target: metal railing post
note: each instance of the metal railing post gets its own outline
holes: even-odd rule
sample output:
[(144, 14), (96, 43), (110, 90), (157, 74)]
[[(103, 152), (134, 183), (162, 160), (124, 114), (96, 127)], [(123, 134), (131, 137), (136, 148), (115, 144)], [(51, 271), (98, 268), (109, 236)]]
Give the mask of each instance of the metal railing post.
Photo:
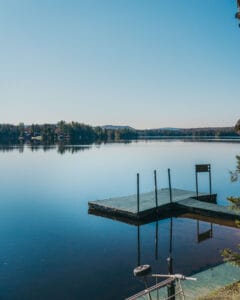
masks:
[(154, 179), (155, 193), (155, 200), (156, 208), (158, 208), (158, 200), (157, 185), (157, 173), (155, 169), (154, 171)]
[(172, 203), (172, 193), (171, 178), (170, 169), (168, 169), (168, 177), (169, 187), (170, 199), (170, 203)]
[(139, 183), (139, 173), (137, 173), (137, 212), (139, 215), (140, 205), (140, 198)]

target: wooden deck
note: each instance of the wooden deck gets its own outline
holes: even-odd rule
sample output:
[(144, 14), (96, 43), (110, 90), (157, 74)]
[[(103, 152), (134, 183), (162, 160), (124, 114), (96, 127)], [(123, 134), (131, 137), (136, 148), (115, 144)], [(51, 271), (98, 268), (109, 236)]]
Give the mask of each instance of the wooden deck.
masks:
[[(155, 192), (148, 192), (140, 195), (140, 200), (139, 211), (138, 213), (137, 198), (137, 194), (127, 196), (102, 200), (93, 201), (89, 202), (89, 209), (117, 216), (117, 215), (131, 218), (136, 219), (140, 219), (146, 216), (154, 214), (152, 213), (157, 211), (156, 210)], [(170, 194), (169, 189), (161, 189), (157, 191), (158, 201), (158, 210), (162, 212), (167, 211), (172, 208), (171, 204), (178, 202), (185, 199), (192, 198), (196, 196), (195, 192), (178, 189), (172, 189), (172, 203), (170, 203)], [(208, 194), (200, 193), (198, 198), (208, 198)]]
[(233, 210), (228, 207), (202, 201), (191, 198), (187, 198), (189, 199), (182, 200), (178, 202), (177, 201), (177, 206), (179, 206), (179, 208), (191, 213), (195, 213), (200, 215), (212, 217), (218, 217), (222, 219), (235, 220), (239, 218), (240, 216), (240, 212), (235, 210)]
[(178, 216), (184, 214), (197, 214), (201, 216), (221, 219), (222, 220), (235, 220), (240, 218), (240, 213), (227, 207), (221, 206), (216, 204), (216, 194), (211, 195), (200, 192), (197, 200), (195, 192), (178, 189), (172, 189), (172, 202), (170, 202), (170, 196), (169, 189), (161, 189), (157, 191), (158, 205), (156, 207), (155, 192), (144, 193), (140, 195), (140, 201), (139, 210), (138, 212), (137, 199), (137, 195), (133, 195), (122, 197), (93, 201), (89, 202), (89, 213), (115, 219), (125, 222), (130, 223), (142, 224), (156, 219), (160, 219), (172, 216)]

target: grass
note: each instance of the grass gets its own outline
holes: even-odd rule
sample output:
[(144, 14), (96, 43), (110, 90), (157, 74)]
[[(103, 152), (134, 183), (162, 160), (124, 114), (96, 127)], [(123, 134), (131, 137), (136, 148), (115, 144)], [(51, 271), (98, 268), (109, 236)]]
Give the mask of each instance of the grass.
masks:
[(236, 300), (240, 299), (240, 281), (237, 282), (229, 285), (228, 285), (215, 291), (213, 291), (207, 295), (208, 296), (198, 298), (198, 300)]

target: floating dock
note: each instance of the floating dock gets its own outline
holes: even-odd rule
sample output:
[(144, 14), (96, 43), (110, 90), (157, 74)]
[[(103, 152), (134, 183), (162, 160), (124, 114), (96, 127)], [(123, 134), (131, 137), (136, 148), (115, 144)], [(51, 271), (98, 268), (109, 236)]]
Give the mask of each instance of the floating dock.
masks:
[(137, 194), (123, 197), (92, 201), (88, 203), (89, 207), (89, 213), (123, 221), (129, 223), (143, 224), (155, 219), (160, 219), (172, 216), (177, 216), (188, 213), (192, 214), (196, 214), (207, 217), (212, 217), (229, 220), (234, 220), (239, 219), (240, 215), (238, 211), (232, 210), (230, 208), (222, 206), (216, 204), (216, 199), (217, 195), (215, 194), (210, 195), (205, 193), (200, 193), (196, 197), (196, 192), (179, 189), (171, 189), (171, 198), (170, 195), (170, 189), (166, 188), (157, 190), (157, 205), (156, 202), (156, 195), (155, 191), (139, 195), (139, 205), (137, 199)]

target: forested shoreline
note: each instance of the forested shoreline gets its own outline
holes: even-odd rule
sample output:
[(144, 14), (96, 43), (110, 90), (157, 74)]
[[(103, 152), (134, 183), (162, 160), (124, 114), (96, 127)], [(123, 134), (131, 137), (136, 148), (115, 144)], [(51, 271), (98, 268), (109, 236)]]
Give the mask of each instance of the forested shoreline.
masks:
[(56, 124), (39, 124), (25, 125), (21, 122), (19, 125), (5, 124), (0, 124), (0, 143), (16, 144), (23, 143), (55, 144), (59, 142), (72, 144), (83, 143), (105, 142), (110, 141), (130, 140), (142, 138), (167, 137), (180, 137), (190, 137), (194, 138), (201, 137), (237, 137), (238, 135), (236, 132), (235, 127), (201, 128), (179, 129), (153, 129), (139, 130), (126, 126), (110, 128), (100, 127), (101, 126), (95, 127), (81, 123), (60, 121)]
[(56, 124), (39, 124), (25, 125), (22, 123), (18, 125), (6, 124), (0, 124), (0, 143), (8, 143), (13, 144), (29, 142), (36, 143), (50, 144), (54, 144), (58, 142), (74, 144), (79, 143), (89, 143), (113, 140), (123, 140), (138, 139), (138, 133), (135, 129), (123, 128), (118, 130), (114, 129), (107, 129), (100, 127), (95, 127), (88, 125), (76, 122), (72, 122), (68, 123), (64, 121), (61, 121)]

